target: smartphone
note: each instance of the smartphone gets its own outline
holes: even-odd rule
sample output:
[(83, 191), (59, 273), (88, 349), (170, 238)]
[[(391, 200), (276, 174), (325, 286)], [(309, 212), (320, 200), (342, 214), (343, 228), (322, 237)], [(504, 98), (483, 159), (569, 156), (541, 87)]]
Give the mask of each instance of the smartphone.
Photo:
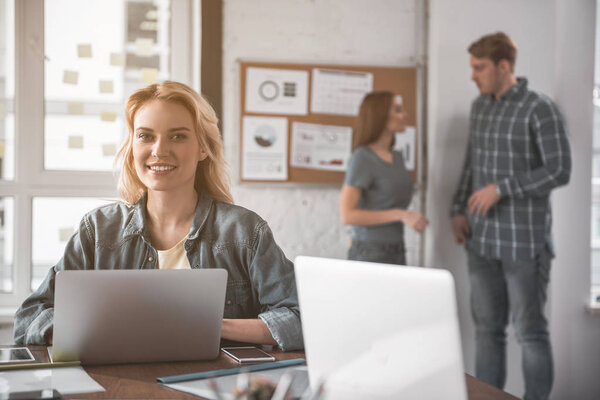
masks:
[(16, 348), (0, 348), (0, 363), (10, 363), (27, 362), (36, 361), (29, 349), (25, 347), (20, 347)]
[(256, 347), (252, 346), (244, 346), (242, 347), (223, 347), (221, 350), (227, 355), (236, 361), (241, 364), (246, 363), (253, 363), (262, 362), (275, 361), (275, 357)]

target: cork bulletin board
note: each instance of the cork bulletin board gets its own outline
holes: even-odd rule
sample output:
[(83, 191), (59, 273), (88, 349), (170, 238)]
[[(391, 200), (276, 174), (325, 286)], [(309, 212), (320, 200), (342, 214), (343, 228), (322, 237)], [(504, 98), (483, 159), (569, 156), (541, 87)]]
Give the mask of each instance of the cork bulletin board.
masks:
[[(304, 160), (299, 156), (298, 143), (298, 127), (316, 127), (332, 132), (333, 137), (343, 137), (344, 143), (348, 144), (348, 134), (353, 133), (357, 119), (358, 104), (364, 95), (366, 84), (372, 91), (387, 90), (402, 96), (408, 126), (412, 128), (412, 150), (407, 150), (411, 154), (413, 170), (409, 169), (413, 179), (417, 181), (418, 132), (417, 128), (417, 67), (347, 66), (339, 65), (242, 62), (240, 64), (240, 172), (241, 182), (342, 184), (345, 172), (339, 168), (345, 168), (341, 157), (335, 157), (324, 167), (307, 163), (298, 166), (299, 160)], [(273, 121), (279, 132), (279, 149), (277, 154), (258, 154), (249, 150), (251, 145), (260, 151), (262, 147), (266, 148), (276, 140), (268, 135), (249, 134), (251, 123), (261, 124), (255, 121)], [(269, 157), (275, 157), (278, 170), (270, 175), (252, 172), (269, 166)], [(324, 86), (328, 83), (335, 87), (336, 99), (328, 95)], [(277, 96), (284, 101), (281, 106), (269, 101)], [(311, 151), (319, 152), (319, 145), (316, 141)], [(269, 74), (285, 78), (269, 78)], [(260, 97), (254, 94), (260, 90)], [(349, 112), (353, 107), (356, 112)], [(290, 83), (285, 80), (295, 81)]]

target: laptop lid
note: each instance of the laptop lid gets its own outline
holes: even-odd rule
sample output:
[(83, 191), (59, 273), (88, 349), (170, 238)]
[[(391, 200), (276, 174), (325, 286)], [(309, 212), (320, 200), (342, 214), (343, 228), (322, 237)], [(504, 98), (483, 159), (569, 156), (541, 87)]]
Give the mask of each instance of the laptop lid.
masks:
[(192, 270), (119, 270), (59, 271), (56, 276), (52, 357), (54, 361), (80, 360), (84, 364), (100, 364), (214, 359), (218, 356), (227, 278), (227, 271), (223, 269), (196, 269)]
[(381, 264), (300, 256), (295, 259), (295, 270), (310, 383), (314, 390), (321, 382), (325, 383), (326, 399), (391, 399), (408, 398), (431, 399), (466, 399), (466, 392), (454, 284), (451, 274), (445, 270), (414, 267), (404, 267)]

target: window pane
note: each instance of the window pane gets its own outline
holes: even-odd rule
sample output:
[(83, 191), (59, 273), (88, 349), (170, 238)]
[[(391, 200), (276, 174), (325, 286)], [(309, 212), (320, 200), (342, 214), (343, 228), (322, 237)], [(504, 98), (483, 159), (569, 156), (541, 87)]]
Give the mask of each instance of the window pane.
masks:
[(35, 291), (45, 277), (49, 268), (53, 266), (62, 258), (66, 243), (77, 230), (84, 213), (112, 201), (95, 198), (57, 198), (39, 197), (33, 199), (32, 248), (32, 274), (31, 289)]
[(123, 107), (126, 97), (134, 90), (159, 80), (169, 79), (170, 35), (170, 0), (45, 0), (45, 52), (47, 59), (45, 66), (45, 120), (44, 163), (46, 169), (61, 170), (77, 170), (110, 171), (114, 154), (125, 133)]
[(0, 179), (14, 179), (14, 131), (15, 127), (14, 116), (14, 63), (15, 58), (14, 51), (14, 0), (0, 0)]
[(14, 211), (14, 201), (12, 197), (0, 197), (0, 292), (13, 292), (13, 253)]

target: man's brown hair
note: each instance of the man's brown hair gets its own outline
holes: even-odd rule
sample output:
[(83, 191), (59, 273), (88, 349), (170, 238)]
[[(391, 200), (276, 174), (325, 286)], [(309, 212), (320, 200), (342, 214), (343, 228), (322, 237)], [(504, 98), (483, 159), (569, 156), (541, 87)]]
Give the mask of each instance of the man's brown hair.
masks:
[(515, 44), (509, 36), (502, 32), (498, 32), (492, 34), (486, 35), (474, 42), (469, 46), (468, 51), (474, 58), (486, 58), (491, 60), (496, 65), (503, 59), (508, 61), (510, 66), (511, 72), (514, 72), (514, 67), (516, 60), (517, 52), (517, 48)]

